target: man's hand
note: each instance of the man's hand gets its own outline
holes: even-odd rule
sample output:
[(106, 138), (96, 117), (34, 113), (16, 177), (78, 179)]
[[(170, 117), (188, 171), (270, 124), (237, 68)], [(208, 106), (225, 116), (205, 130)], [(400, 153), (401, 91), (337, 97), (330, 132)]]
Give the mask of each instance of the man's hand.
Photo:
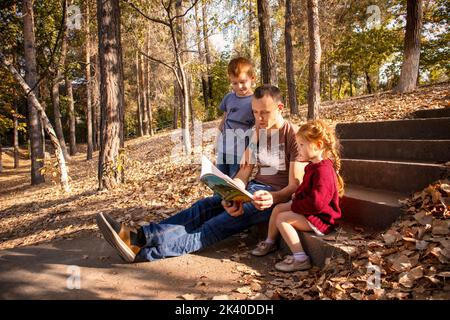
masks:
[(222, 200), (221, 204), (227, 213), (232, 216), (235, 217), (242, 215), (244, 212), (242, 202), (238, 201), (228, 201)]
[(253, 203), (256, 208), (261, 211), (271, 207), (273, 204), (273, 197), (271, 193), (267, 191), (263, 190), (258, 190), (253, 194), (254, 198)]

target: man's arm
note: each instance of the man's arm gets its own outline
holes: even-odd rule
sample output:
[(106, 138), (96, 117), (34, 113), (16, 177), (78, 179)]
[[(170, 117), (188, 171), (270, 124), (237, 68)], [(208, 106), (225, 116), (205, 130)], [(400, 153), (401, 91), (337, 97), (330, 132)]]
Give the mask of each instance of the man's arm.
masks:
[(240, 168), (233, 180), (241, 187), (244, 189), (246, 188), (247, 184), (252, 172), (254, 166), (255, 165), (251, 163), (250, 158), (250, 152), (249, 148), (246, 148), (240, 162)]
[(291, 200), (292, 193), (294, 193), (303, 180), (304, 170), (308, 162), (290, 162), (289, 175), (289, 182), (287, 186), (279, 191), (275, 191), (271, 192), (273, 199), (274, 204), (285, 202)]
[(304, 170), (307, 164), (306, 162), (290, 162), (289, 175), (289, 180), (288, 185), (284, 188), (278, 191), (271, 191), (259, 190), (254, 193), (254, 197), (257, 199), (253, 203), (258, 210), (262, 210), (266, 209), (270, 207), (274, 204), (286, 202), (290, 200), (292, 193), (294, 193), (301, 182), (303, 180)]

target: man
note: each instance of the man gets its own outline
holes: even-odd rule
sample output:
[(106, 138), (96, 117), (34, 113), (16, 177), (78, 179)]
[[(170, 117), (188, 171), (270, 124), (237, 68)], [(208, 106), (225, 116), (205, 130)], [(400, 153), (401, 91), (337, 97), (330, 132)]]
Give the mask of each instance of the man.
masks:
[[(126, 226), (117, 222), (107, 214), (99, 213), (97, 217), (97, 224), (104, 237), (126, 262), (149, 261), (182, 255), (200, 250), (256, 224), (268, 221), (274, 204), (288, 202), (302, 180), (306, 163), (301, 161), (295, 136), (297, 128), (282, 118), (283, 106), (280, 91), (276, 86), (264, 85), (255, 90), (252, 102), (252, 108), (255, 118), (255, 129), (251, 142), (245, 152), (238, 172), (233, 180), (254, 195), (254, 201), (243, 203), (226, 203), (217, 195), (199, 200), (190, 207), (158, 223), (150, 223), (134, 231)], [(253, 169), (256, 164), (259, 170), (253, 180), (249, 181)]]

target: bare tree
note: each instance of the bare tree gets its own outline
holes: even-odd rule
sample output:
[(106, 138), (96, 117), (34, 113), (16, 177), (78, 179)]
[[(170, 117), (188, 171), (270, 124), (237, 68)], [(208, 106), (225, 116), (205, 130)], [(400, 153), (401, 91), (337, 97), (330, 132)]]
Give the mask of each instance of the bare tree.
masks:
[(120, 27), (120, 11), (119, 0), (97, 0), (97, 12), (99, 43), (99, 47), (98, 51), (100, 63), (101, 81), (100, 85), (102, 94), (100, 103), (101, 107), (101, 145), (100, 149), (98, 173), (100, 190), (105, 188), (109, 189), (124, 181), (124, 168), (121, 162), (120, 154), (123, 144), (124, 85), (123, 82), (123, 70), (121, 40)]
[(19, 166), (19, 143), (18, 126), (19, 128), (18, 122), (17, 109), (17, 105), (15, 105), (14, 116), (14, 120), (13, 118), (14, 123), (13, 130), (13, 138), (14, 158), (14, 167), (16, 170)]
[(248, 36), (249, 54), (252, 59), (253, 59), (255, 52), (255, 45), (254, 24), (254, 0), (248, 0)]
[(41, 133), (41, 124), (39, 118), (39, 112), (35, 104), (38, 99), (33, 99), (31, 93), (37, 96), (37, 76), (36, 53), (36, 46), (34, 28), (34, 23), (33, 0), (23, 0), (23, 31), (24, 39), (25, 67), (26, 71), (25, 76), (25, 82), (32, 91), (27, 95), (28, 113), (28, 129), (30, 140), (31, 162), (31, 184), (34, 185), (44, 182), (44, 177), (41, 173), (41, 169), (43, 166), (44, 155), (43, 146), (44, 142)]
[[(207, 89), (209, 101), (212, 101), (212, 92), (213, 88), (211, 72), (210, 68), (212, 63), (211, 53), (209, 44), (208, 17), (207, 4), (207, 0), (202, 0), (202, 25), (203, 37), (204, 51), (206, 63), (207, 83)], [(208, 107), (212, 107), (209, 104)], [(210, 108), (212, 112), (213, 108)]]
[(276, 68), (276, 63), (275, 56), (273, 48), (272, 35), (270, 21), (270, 8), (268, 0), (257, 0), (258, 17), (259, 25), (259, 42), (260, 46), (261, 66), (261, 72), (263, 83), (268, 84), (277, 85), (278, 83)]
[(319, 27), (318, 0), (307, 0), (309, 47), (309, 79), (308, 102), (308, 119), (315, 119), (319, 117), (320, 93), (320, 73), (321, 49)]
[(149, 118), (147, 108), (147, 96), (145, 86), (146, 81), (145, 72), (145, 61), (144, 57), (140, 54), (140, 71), (139, 75), (140, 83), (140, 96), (141, 94), (140, 102), (142, 107), (143, 117), (143, 130), (144, 136), (148, 136), (149, 134)]
[[(195, 12), (194, 16), (195, 18), (196, 32), (196, 36), (197, 48), (200, 62), (203, 64), (207, 65), (206, 63), (205, 52), (202, 45), (201, 27), (200, 25), (198, 9), (198, 5), (196, 5), (195, 8)], [(201, 73), (202, 86), (202, 90), (205, 110), (208, 111), (209, 107), (209, 94), (208, 71), (204, 72), (203, 70)]]
[(288, 96), (288, 102), (291, 114), (298, 114), (298, 107), (295, 82), (294, 62), (292, 38), (293, 28), (293, 9), (291, 0), (285, 0), (285, 39), (286, 78), (287, 82)]
[(59, 88), (61, 84), (64, 79), (64, 69), (65, 61), (67, 53), (67, 43), (68, 39), (67, 30), (67, 2), (63, 0), (63, 26), (61, 46), (61, 50), (59, 58), (55, 67), (56, 69), (56, 76), (53, 81), (52, 88), (52, 96), (53, 112), (55, 124), (55, 130), (61, 146), (63, 154), (66, 160), (70, 160), (70, 157), (68, 153), (63, 132), (63, 128), (61, 119), (62, 117), (60, 109), (60, 93)]
[(136, 79), (137, 97), (136, 102), (137, 100), (137, 113), (138, 131), (137, 133), (139, 137), (143, 136), (143, 132), (142, 111), (142, 107), (140, 81), (140, 64), (139, 53), (140, 52), (136, 51)]
[[(146, 106), (146, 111), (148, 115), (148, 121), (149, 133), (151, 136), (154, 134), (153, 127), (152, 102), (151, 95), (151, 64), (149, 60), (145, 58), (146, 62), (146, 67), (145, 71), (146, 75), (146, 81), (145, 85), (146, 98), (147, 105)], [(150, 41), (151, 33), (150, 25), (148, 22), (147, 30), (146, 35), (147, 33), (146, 44), (146, 49), (147, 55), (151, 55), (150, 46)]]
[(172, 42), (175, 64), (168, 63), (142, 52), (148, 59), (161, 64), (170, 69), (174, 74), (182, 95), (182, 108), (183, 112), (182, 117), (182, 136), (184, 151), (187, 154), (191, 154), (192, 149), (189, 128), (189, 113), (190, 99), (188, 87), (188, 78), (186, 74), (183, 58), (183, 53), (181, 44), (177, 36), (177, 24), (178, 20), (184, 17), (196, 4), (199, 0), (194, 0), (188, 8), (182, 14), (173, 14), (173, 8), (174, 0), (169, 0), (168, 4), (161, 2), (165, 12), (165, 20), (159, 19), (148, 15), (138, 8), (136, 5), (129, 1), (125, 0), (126, 2), (144, 17), (149, 20), (167, 27), (169, 30)]
[(422, 0), (407, 0), (407, 14), (406, 21), (407, 19), (404, 43), (404, 53), (402, 66), (399, 81), (395, 89), (395, 91), (400, 93), (409, 92), (416, 88), (418, 76), (420, 55), (420, 38), (421, 34), (423, 13), (422, 6)]
[(0, 51), (0, 61), (3, 66), (12, 74), (15, 79), (20, 85), (27, 96), (28, 101), (30, 102), (33, 109), (40, 115), (43, 126), (49, 137), (54, 148), (59, 170), (61, 187), (68, 193), (70, 189), (68, 181), (68, 176), (67, 169), (65, 161), (59, 141), (55, 132), (46, 114), (44, 109), (41, 105), (32, 89), (12, 65), (8, 62), (6, 60), (5, 56)]

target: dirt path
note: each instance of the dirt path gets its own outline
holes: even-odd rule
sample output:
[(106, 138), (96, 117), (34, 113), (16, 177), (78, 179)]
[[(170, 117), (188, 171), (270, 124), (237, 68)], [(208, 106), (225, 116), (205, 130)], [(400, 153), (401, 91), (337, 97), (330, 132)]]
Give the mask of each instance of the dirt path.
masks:
[[(188, 299), (210, 299), (215, 296), (226, 295), (231, 299), (245, 299), (248, 295), (232, 291), (244, 286), (243, 275), (253, 273), (267, 274), (273, 265), (274, 255), (259, 259), (243, 259), (239, 262), (230, 260), (230, 256), (244, 252), (240, 236), (230, 238), (201, 252), (158, 261), (133, 264), (125, 264), (104, 240), (89, 233), (71, 240), (55, 240), (50, 243), (4, 250), (0, 251), (0, 299), (182, 299), (183, 294)], [(77, 289), (76, 277), (70, 277), (80, 274), (80, 289)], [(255, 243), (251, 239), (246, 243)], [(257, 294), (256, 290), (252, 295)]]

